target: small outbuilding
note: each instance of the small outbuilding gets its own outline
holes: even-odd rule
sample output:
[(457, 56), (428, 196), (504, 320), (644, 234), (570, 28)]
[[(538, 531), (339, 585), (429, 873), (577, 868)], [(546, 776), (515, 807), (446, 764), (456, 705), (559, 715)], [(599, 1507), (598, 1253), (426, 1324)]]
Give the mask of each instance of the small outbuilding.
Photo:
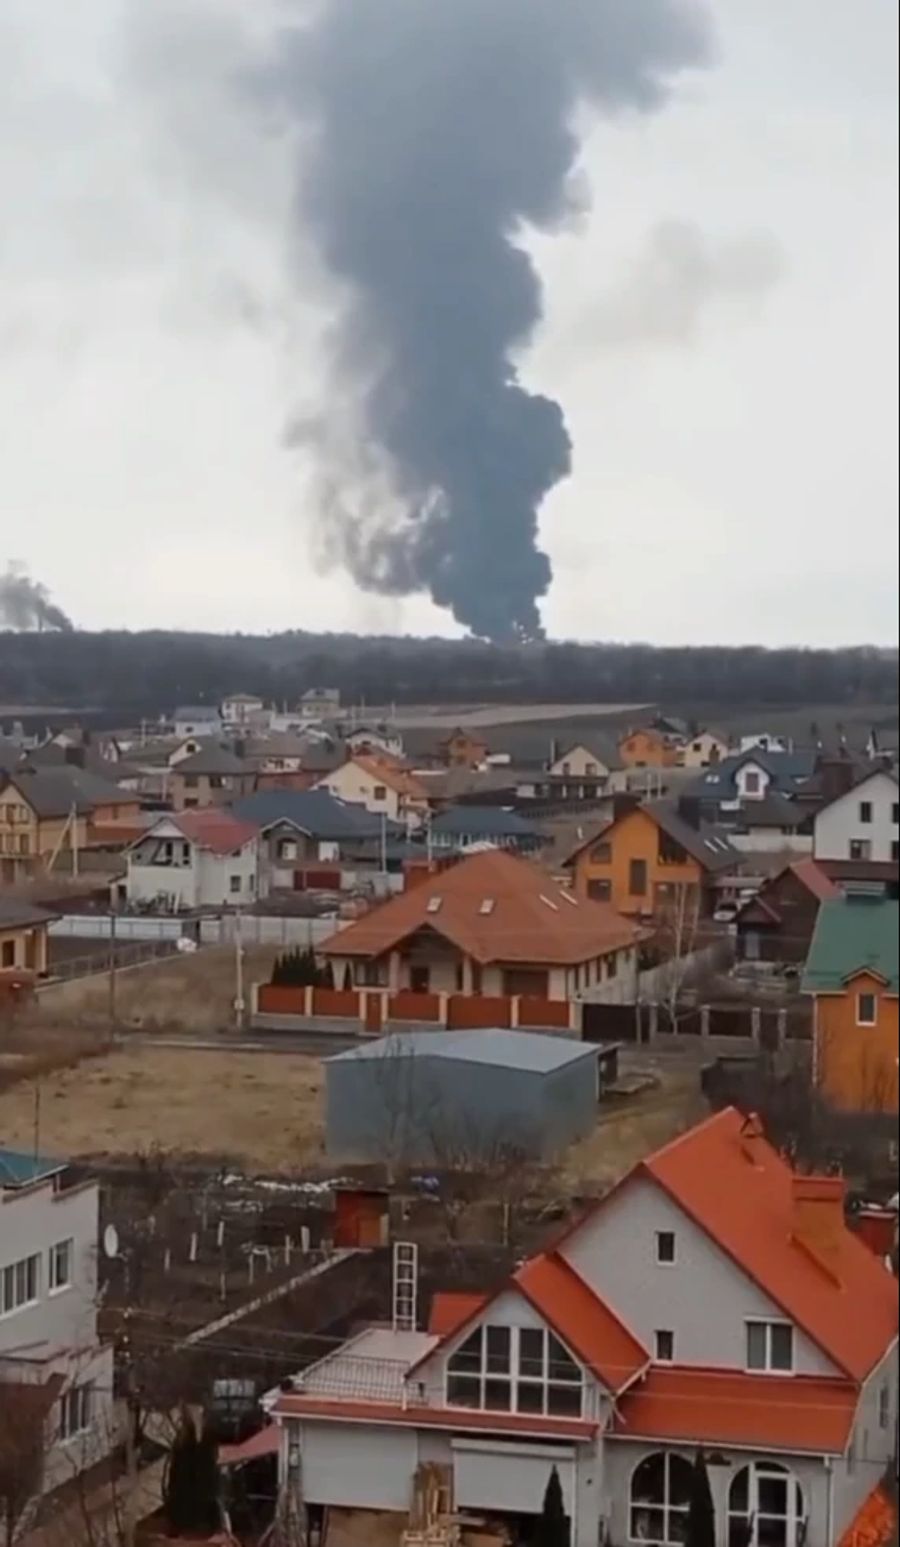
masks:
[(474, 1162), (488, 1166), (519, 1159), (546, 1160), (593, 1131), (600, 1092), (600, 1063), (607, 1050), (575, 1039), (503, 1029), (397, 1033), (328, 1059), (326, 1065), (326, 1128), (328, 1157), (341, 1162), (375, 1162), (451, 1169)]

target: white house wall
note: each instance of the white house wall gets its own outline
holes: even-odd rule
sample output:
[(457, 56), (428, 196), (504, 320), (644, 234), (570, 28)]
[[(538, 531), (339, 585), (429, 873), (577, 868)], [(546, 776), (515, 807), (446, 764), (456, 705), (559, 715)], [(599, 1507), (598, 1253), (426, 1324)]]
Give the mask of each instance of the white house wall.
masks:
[[(239, 853), (223, 856), (207, 851), (201, 851), (199, 856), (198, 893), (201, 906), (216, 906), (220, 905), (247, 906), (257, 901), (258, 845), (254, 842), (246, 845)], [(238, 890), (233, 890), (231, 884), (233, 876), (241, 882)]]
[[(869, 1377), (862, 1392), (853, 1434), (852, 1457), (839, 1459), (834, 1465), (834, 1514), (839, 1527), (835, 1540), (852, 1521), (863, 1503), (881, 1481), (895, 1453), (896, 1429), (898, 1406), (898, 1355), (896, 1345)], [(890, 1392), (890, 1407), (887, 1428), (881, 1428), (879, 1407), (881, 1390), (886, 1386)]]
[(416, 1430), (411, 1427), (386, 1428), (369, 1425), (304, 1422), (301, 1428), (302, 1483), (305, 1500), (312, 1504), (402, 1512), (408, 1511), (412, 1501), (413, 1481), (418, 1462)]
[[(900, 829), (893, 819), (893, 809), (900, 799), (897, 784), (885, 774), (878, 773), (822, 811), (815, 820), (814, 857), (824, 860), (849, 860), (851, 842), (858, 840), (871, 843), (871, 860), (879, 862), (891, 862), (894, 846), (900, 836)], [(860, 805), (869, 801), (873, 807), (873, 822), (864, 824), (860, 819)]]
[[(96, 1185), (56, 1192), (50, 1184), (5, 1196), (0, 1205), (0, 1269), (37, 1253), (41, 1260), (38, 1302), (0, 1318), (0, 1358), (16, 1349), (28, 1349), (29, 1356), (39, 1360), (59, 1351), (92, 1345), (96, 1340), (97, 1255), (99, 1195)], [(59, 1292), (50, 1292), (48, 1255), (51, 1247), (70, 1239), (74, 1242), (72, 1284)]]
[[(559, 1248), (575, 1270), (605, 1299), (648, 1349), (653, 1350), (656, 1330), (671, 1330), (675, 1338), (675, 1361), (680, 1364), (738, 1369), (745, 1368), (747, 1319), (786, 1320), (785, 1315), (727, 1255), (649, 1178), (635, 1177)], [(794, 1345), (795, 1368), (799, 1374), (840, 1374), (805, 1335), (795, 1328)], [(676, 1264), (662, 1267), (656, 1264), (656, 1233), (671, 1230), (676, 1236)]]

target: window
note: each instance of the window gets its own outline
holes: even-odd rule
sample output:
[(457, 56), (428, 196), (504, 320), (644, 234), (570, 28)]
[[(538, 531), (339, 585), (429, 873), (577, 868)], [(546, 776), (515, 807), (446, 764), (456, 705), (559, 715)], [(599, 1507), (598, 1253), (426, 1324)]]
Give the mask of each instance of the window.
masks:
[(618, 953), (612, 953), (606, 959), (606, 974), (608, 980), (616, 977), (618, 973)]
[(871, 993), (862, 993), (857, 996), (857, 1026), (876, 1026), (878, 1019), (878, 1003), (876, 995)]
[(600, 842), (593, 846), (591, 853), (591, 858), (593, 862), (600, 864), (606, 864), (612, 862), (612, 846), (610, 842)]
[(869, 801), (860, 802), (859, 811), (859, 819), (861, 824), (866, 825), (871, 825), (873, 821), (873, 804)]
[(240, 875), (231, 875), (229, 881), (229, 887), (231, 894), (237, 894), (241, 892), (242, 886), (242, 879)]
[(851, 839), (849, 845), (849, 857), (851, 861), (870, 861), (872, 854), (872, 845), (870, 840)]
[(74, 1242), (71, 1238), (53, 1246), (49, 1253), (48, 1285), (50, 1293), (58, 1292), (70, 1286), (73, 1279)]
[(881, 1388), (879, 1392), (879, 1427), (883, 1430), (890, 1429), (891, 1411), (891, 1390), (890, 1385), (886, 1383)]
[(693, 1470), (690, 1462), (683, 1457), (665, 1452), (659, 1452), (646, 1457), (636, 1468), (632, 1476), (630, 1495), (630, 1536), (633, 1541), (652, 1544), (656, 1547), (676, 1547), (687, 1540), (688, 1518), (693, 1486)]
[(655, 1355), (657, 1362), (670, 1363), (674, 1361), (674, 1348), (675, 1342), (674, 1331), (662, 1329), (655, 1332)]
[(187, 774), (183, 776), (185, 789), (186, 788), (194, 789), (198, 787), (198, 779), (197, 775)]
[(3, 969), (7, 969), (15, 967), (16, 961), (16, 944), (14, 940), (7, 940), (2, 943), (2, 951), (0, 951), (0, 965)]
[(282, 840), (279, 845), (279, 856), (282, 860), (289, 861), (297, 860), (298, 855), (298, 847), (296, 842), (292, 840)]
[(747, 1369), (772, 1373), (789, 1373), (793, 1371), (793, 1329), (788, 1323), (752, 1321), (747, 1323)]
[(759, 794), (761, 789), (761, 777), (759, 773), (755, 771), (749, 771), (745, 773), (744, 782), (745, 793), (749, 795), (755, 794)]
[(562, 764), (562, 774), (566, 776), (570, 775), (571, 771), (571, 763), (567, 761)]
[(61, 1441), (69, 1440), (85, 1432), (91, 1425), (93, 1406), (93, 1387), (90, 1383), (72, 1388), (60, 1399), (60, 1413), (59, 1436)]
[(583, 1386), (581, 1370), (555, 1335), (546, 1329), (514, 1328), (489, 1325), (476, 1329), (447, 1361), (447, 1401), (449, 1405), (493, 1411), (580, 1418), (582, 1414)]
[(612, 894), (612, 884), (610, 880), (589, 880), (587, 888), (587, 893), (589, 898), (596, 901), (610, 901)]
[[(226, 787), (226, 781), (223, 776), (217, 775), (210, 775), (208, 780), (210, 789), (220, 790)], [(231, 781), (228, 781), (228, 786), (231, 787)]]
[(894, 864), (900, 862), (900, 842), (896, 841), (892, 841), (891, 846), (891, 859)]
[(375, 785), (373, 791), (373, 798), (377, 801), (382, 802), (386, 800), (387, 796), (387, 788), (383, 785)]
[(585, 777), (594, 778), (599, 774), (599, 768), (597, 764), (591, 761), (586, 763), (585, 770)]
[(893, 803), (892, 808), (892, 821), (893, 825), (900, 825), (900, 803)]
[(801, 1486), (787, 1469), (777, 1463), (757, 1462), (742, 1469), (734, 1476), (729, 1493), (728, 1547), (801, 1547), (806, 1538), (805, 1502)]
[(648, 886), (648, 868), (646, 860), (631, 860), (629, 867), (629, 894), (634, 897), (642, 897), (647, 894)]
[(6, 1315), (37, 1302), (40, 1294), (40, 1256), (35, 1254), (6, 1266), (0, 1272), (0, 1316)]
[(675, 1263), (676, 1257), (676, 1242), (675, 1233), (670, 1231), (662, 1231), (656, 1233), (656, 1260), (658, 1265), (671, 1265)]

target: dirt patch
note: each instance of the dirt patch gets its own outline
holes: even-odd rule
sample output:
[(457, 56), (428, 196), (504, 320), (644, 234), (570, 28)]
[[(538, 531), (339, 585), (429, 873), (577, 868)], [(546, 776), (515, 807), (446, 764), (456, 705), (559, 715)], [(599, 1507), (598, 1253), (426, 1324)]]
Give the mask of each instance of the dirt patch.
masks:
[[(156, 1030), (167, 1034), (214, 1035), (233, 1028), (235, 988), (235, 955), (232, 948), (206, 948), (193, 955), (180, 954), (117, 972), (114, 1013), (118, 1030)], [(30, 1024), (51, 1028), (60, 1025), (109, 1032), (111, 1017), (109, 974), (105, 973), (50, 986), (41, 991), (36, 1006), (27, 1013)], [(244, 950), (245, 997), (249, 999), (250, 984), (269, 979), (278, 950), (267, 947), (254, 947)]]
[(322, 1096), (324, 1078), (320, 1060), (299, 1055), (222, 1053), (136, 1046), (87, 1059), (76, 1067), (39, 1073), (37, 1080), (24, 1080), (0, 1094), (0, 1134), (7, 1145), (30, 1145), (34, 1142), (35, 1090), (40, 1094), (40, 1145), (46, 1151), (75, 1159), (154, 1150), (221, 1157), (267, 1172), (289, 1171), (321, 1161), (323, 1151)]
[(682, 1068), (656, 1069), (656, 1088), (623, 1100), (621, 1106), (610, 1104), (603, 1108), (600, 1121), (591, 1135), (568, 1151), (557, 1173), (563, 1186), (589, 1193), (600, 1193), (613, 1184), (644, 1157), (667, 1143), (708, 1115), (709, 1109), (702, 1093), (697, 1068), (689, 1065)]

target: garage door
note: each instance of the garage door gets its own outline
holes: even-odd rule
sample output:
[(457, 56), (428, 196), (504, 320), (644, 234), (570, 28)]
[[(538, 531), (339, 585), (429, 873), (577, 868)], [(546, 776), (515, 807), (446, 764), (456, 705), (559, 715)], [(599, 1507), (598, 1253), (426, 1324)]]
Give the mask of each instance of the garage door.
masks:
[(413, 1430), (335, 1424), (303, 1424), (301, 1442), (302, 1483), (306, 1502), (405, 1512), (410, 1507), (416, 1463), (416, 1436)]
[(567, 1513), (571, 1516), (573, 1512), (575, 1470), (574, 1453), (571, 1448), (528, 1445), (507, 1445), (458, 1439), (453, 1441), (456, 1508), (505, 1511), (523, 1514), (540, 1514), (547, 1486), (554, 1464), (559, 1472)]

